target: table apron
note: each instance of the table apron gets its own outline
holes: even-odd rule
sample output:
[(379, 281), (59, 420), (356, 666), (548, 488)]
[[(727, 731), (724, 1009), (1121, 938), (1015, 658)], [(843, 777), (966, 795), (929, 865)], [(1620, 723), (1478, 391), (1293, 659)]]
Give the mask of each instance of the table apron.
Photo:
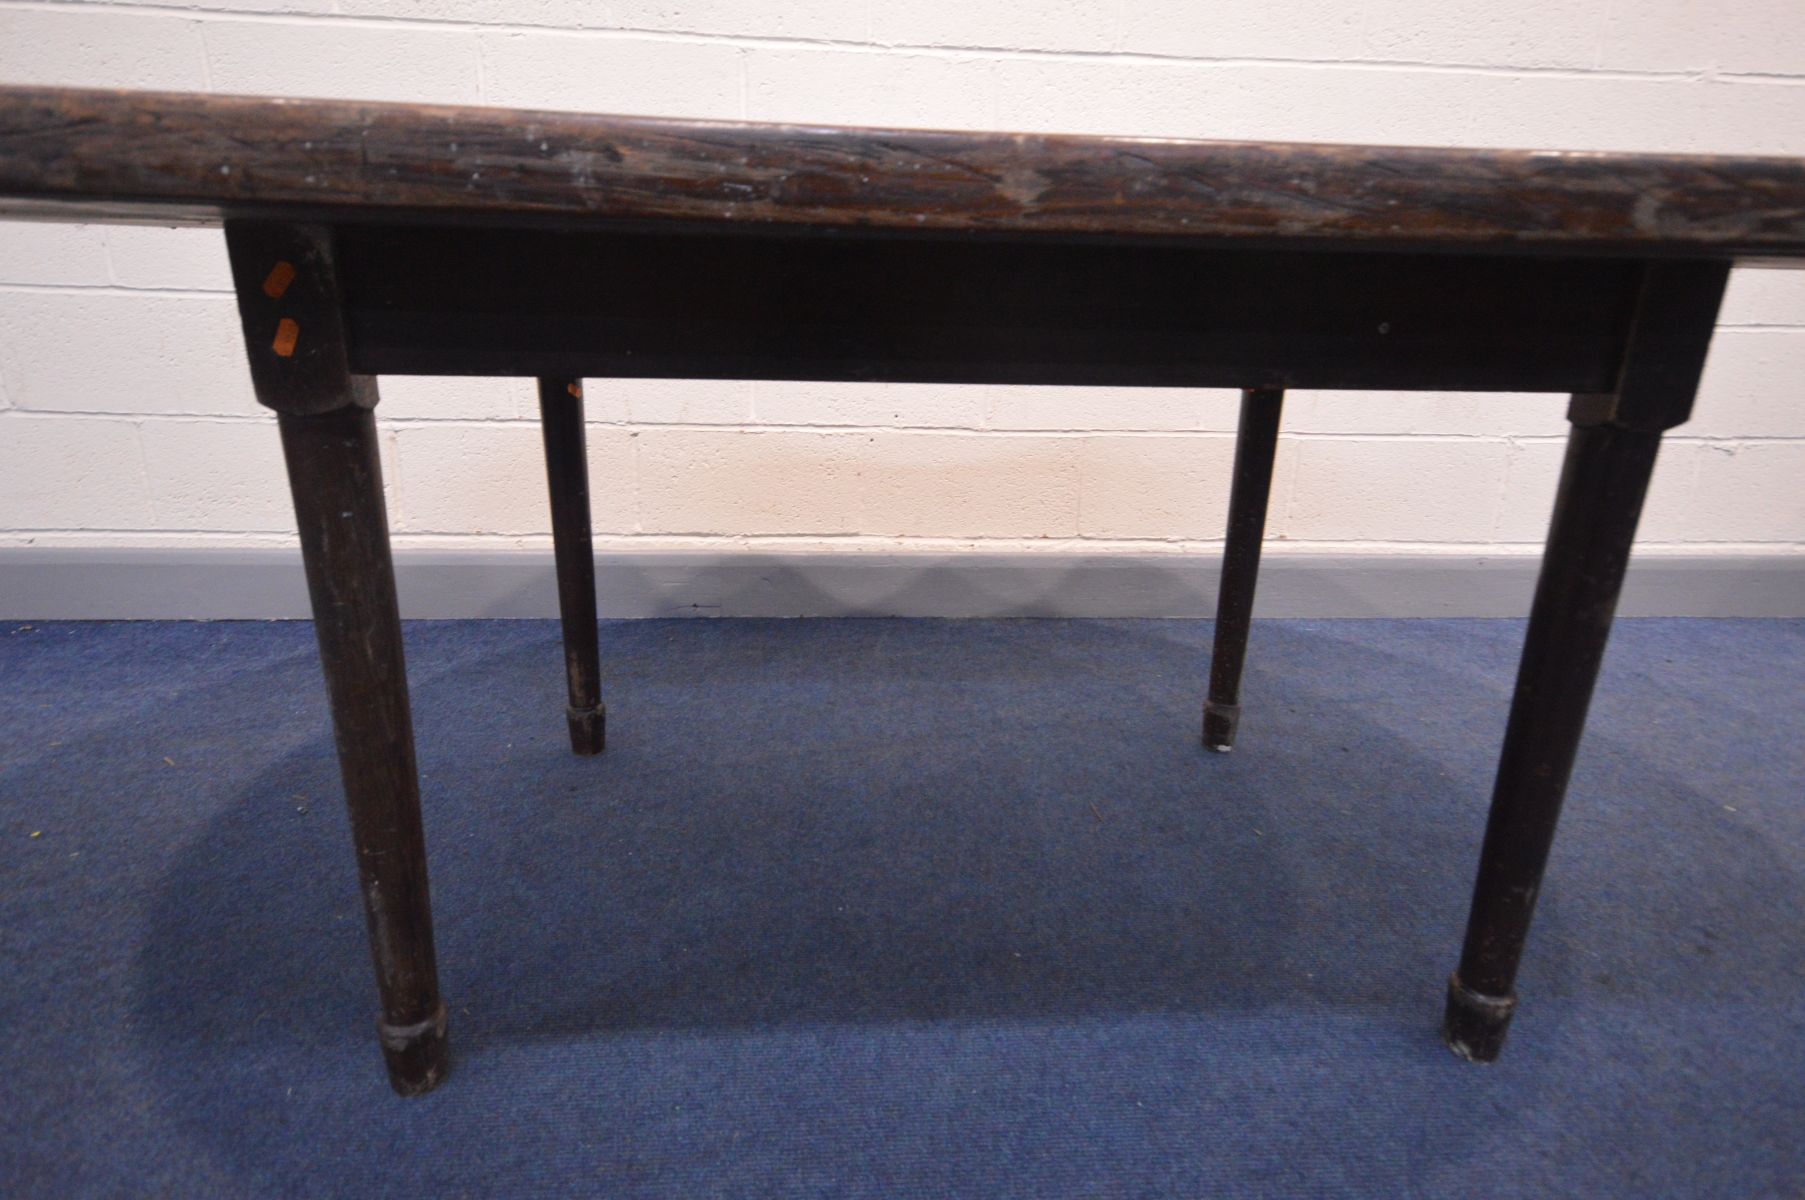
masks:
[(605, 233), (362, 226), (334, 230), (351, 369), (366, 374), (496, 375), (1547, 392), (1604, 392), (1614, 387), (1643, 264), (1618, 259), (1265, 250), (935, 238)]

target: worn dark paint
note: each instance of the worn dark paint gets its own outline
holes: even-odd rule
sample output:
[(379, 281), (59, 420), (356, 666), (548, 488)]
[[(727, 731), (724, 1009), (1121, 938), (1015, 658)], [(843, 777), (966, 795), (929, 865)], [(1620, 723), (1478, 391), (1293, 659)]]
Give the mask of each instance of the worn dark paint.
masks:
[(600, 754), (605, 746), (605, 711), (601, 698), (593, 547), (584, 426), (584, 407), (581, 379), (539, 378), (538, 389), (548, 481), (568, 694), (567, 719), (573, 752), (582, 755)]
[(1678, 270), (1650, 267), (1616, 388), (1609, 397), (1577, 396), (1569, 414), (1573, 422), (1509, 716), (1462, 954), (1450, 987), (1443, 1035), (1458, 1054), (1482, 1062), (1498, 1055), (1515, 1005), (1514, 982), (1597, 676), (1662, 432), (1687, 418), (1727, 275), (1723, 268)]
[(1514, 982), (1629, 555), (1630, 546), (1661, 434), (1592, 424), (1574, 427), (1570, 436), (1543, 569), (1532, 610), (1500, 762), (1460, 966), (1452, 982), (1445, 1035), (1462, 1056), (1484, 1061), (1497, 1057), (1515, 999)]
[(1374, 147), (789, 126), (394, 104), (46, 88), (0, 88), (0, 210), (47, 212), (79, 204), (82, 219), (219, 219), (223, 215), (333, 218), (441, 215), (507, 224), (538, 218), (593, 225), (599, 222), (1038, 235), (1485, 248), (1503, 252), (1607, 251), (1641, 256), (1805, 256), (1805, 162), (1782, 158)]
[(572, 747), (600, 750), (602, 727), (580, 376), (607, 375), (1221, 385), (1246, 387), (1204, 740), (1224, 748), (1232, 741), (1283, 387), (1572, 391), (1572, 432), (1505, 739), (1463, 954), (1450, 986), (1444, 1036), (1465, 1057), (1494, 1058), (1515, 1005), (1514, 981), (1661, 432), (1686, 419), (1732, 261), (1805, 259), (1805, 162), (1777, 159), (1268, 145), (763, 126), (409, 106), (0, 87), (0, 214), (225, 222), (254, 387), (279, 419), (358, 856), (382, 1013), (378, 1036), (397, 1091), (431, 1089), (446, 1071), (445, 1009), (438, 992), (411, 724), (372, 413), (376, 372), (538, 375), (564, 626)]
[(1208, 692), (1204, 710), (1202, 740), (1208, 748), (1225, 753), (1232, 749), (1240, 716), (1239, 691), (1252, 615), (1284, 394), (1277, 389), (1245, 389), (1242, 395), (1232, 476), (1223, 566), (1220, 582)]
[[(259, 402), (279, 413), (299, 415), (331, 411), (349, 405), (372, 409), (378, 401), (374, 378), (351, 370), (340, 294), (339, 271), (330, 229), (320, 226), (302, 226), (256, 221), (228, 221), (226, 239), (254, 388)], [(279, 289), (268, 286), (274, 278), (283, 280)], [(287, 338), (286, 353), (279, 343)]]
[[(437, 1086), (448, 1068), (445, 1009), (438, 986), (413, 732), (373, 410), (378, 398), (375, 379), (348, 373), (330, 232), (323, 228), (233, 222), (226, 233), (253, 382), (259, 400), (279, 414), (279, 424), (357, 857), (369, 940), (380, 999), (379, 1040), (395, 1091), (412, 1096)], [(291, 353), (283, 354), (274, 335), (284, 321), (299, 329)]]
[(445, 1007), (439, 994), (414, 742), (373, 415), (365, 406), (346, 405), (324, 413), (282, 413), (279, 422), (358, 862), (368, 933), (381, 1004), (379, 1038), (394, 1089), (405, 1096), (436, 1087), (448, 1068)]
[(1576, 395), (1569, 413), (1580, 424), (1609, 423), (1659, 433), (1688, 420), (1728, 277), (1729, 265), (1721, 261), (1652, 263), (1644, 266), (1630, 327), (1624, 343), (1615, 384), (1602, 393)]

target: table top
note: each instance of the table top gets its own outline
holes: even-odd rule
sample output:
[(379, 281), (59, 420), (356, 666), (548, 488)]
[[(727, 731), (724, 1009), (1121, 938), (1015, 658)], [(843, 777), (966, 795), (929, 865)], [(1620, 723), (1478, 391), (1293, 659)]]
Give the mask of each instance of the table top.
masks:
[(900, 130), (696, 121), (479, 108), (102, 90), (0, 87), (0, 216), (162, 223), (265, 217), (341, 221), (422, 220), (492, 224), (864, 232), (909, 231), (947, 236), (1124, 238), (1204, 244), (1725, 258), (1788, 265), (1805, 258), (1805, 160), (1769, 157), (1380, 147)]

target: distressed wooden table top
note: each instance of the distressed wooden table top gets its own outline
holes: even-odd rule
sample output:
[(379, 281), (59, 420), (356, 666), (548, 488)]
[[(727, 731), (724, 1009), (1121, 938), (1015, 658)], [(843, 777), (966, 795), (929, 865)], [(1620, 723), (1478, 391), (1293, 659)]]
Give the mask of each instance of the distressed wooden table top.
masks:
[(1771, 157), (1408, 148), (895, 130), (691, 121), (495, 109), (99, 90), (0, 87), (0, 215), (112, 221), (216, 222), (229, 216), (676, 228), (920, 232), (956, 236), (1126, 238), (1199, 243), (1712, 257), (1780, 262), (1805, 257), (1805, 160)]

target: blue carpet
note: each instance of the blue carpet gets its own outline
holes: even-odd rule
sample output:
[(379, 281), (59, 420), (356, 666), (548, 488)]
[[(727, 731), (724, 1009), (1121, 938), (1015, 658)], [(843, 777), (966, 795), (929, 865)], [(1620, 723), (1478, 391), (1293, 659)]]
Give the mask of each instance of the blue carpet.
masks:
[(1456, 956), (1522, 625), (1495, 621), (1268, 621), (1255, 626), (1238, 751), (1213, 757), (1197, 744), (1210, 624), (1173, 621), (712, 620), (605, 624), (609, 751), (596, 761), (566, 751), (556, 626), (546, 622), (412, 623), (407, 632), (454, 1070), (443, 1089), (413, 1102), (389, 1094), (374, 1041), (373, 989), (311, 628), (301, 623), (6, 624), (0, 639), (0, 1192), (8, 1196), (1411, 1196), (1760, 1197), (1805, 1195), (1805, 622), (1634, 620), (1616, 631), (1520, 984), (1524, 1001), (1503, 1060), (1486, 1069), (1457, 1062), (1436, 1036), (1445, 978)]

